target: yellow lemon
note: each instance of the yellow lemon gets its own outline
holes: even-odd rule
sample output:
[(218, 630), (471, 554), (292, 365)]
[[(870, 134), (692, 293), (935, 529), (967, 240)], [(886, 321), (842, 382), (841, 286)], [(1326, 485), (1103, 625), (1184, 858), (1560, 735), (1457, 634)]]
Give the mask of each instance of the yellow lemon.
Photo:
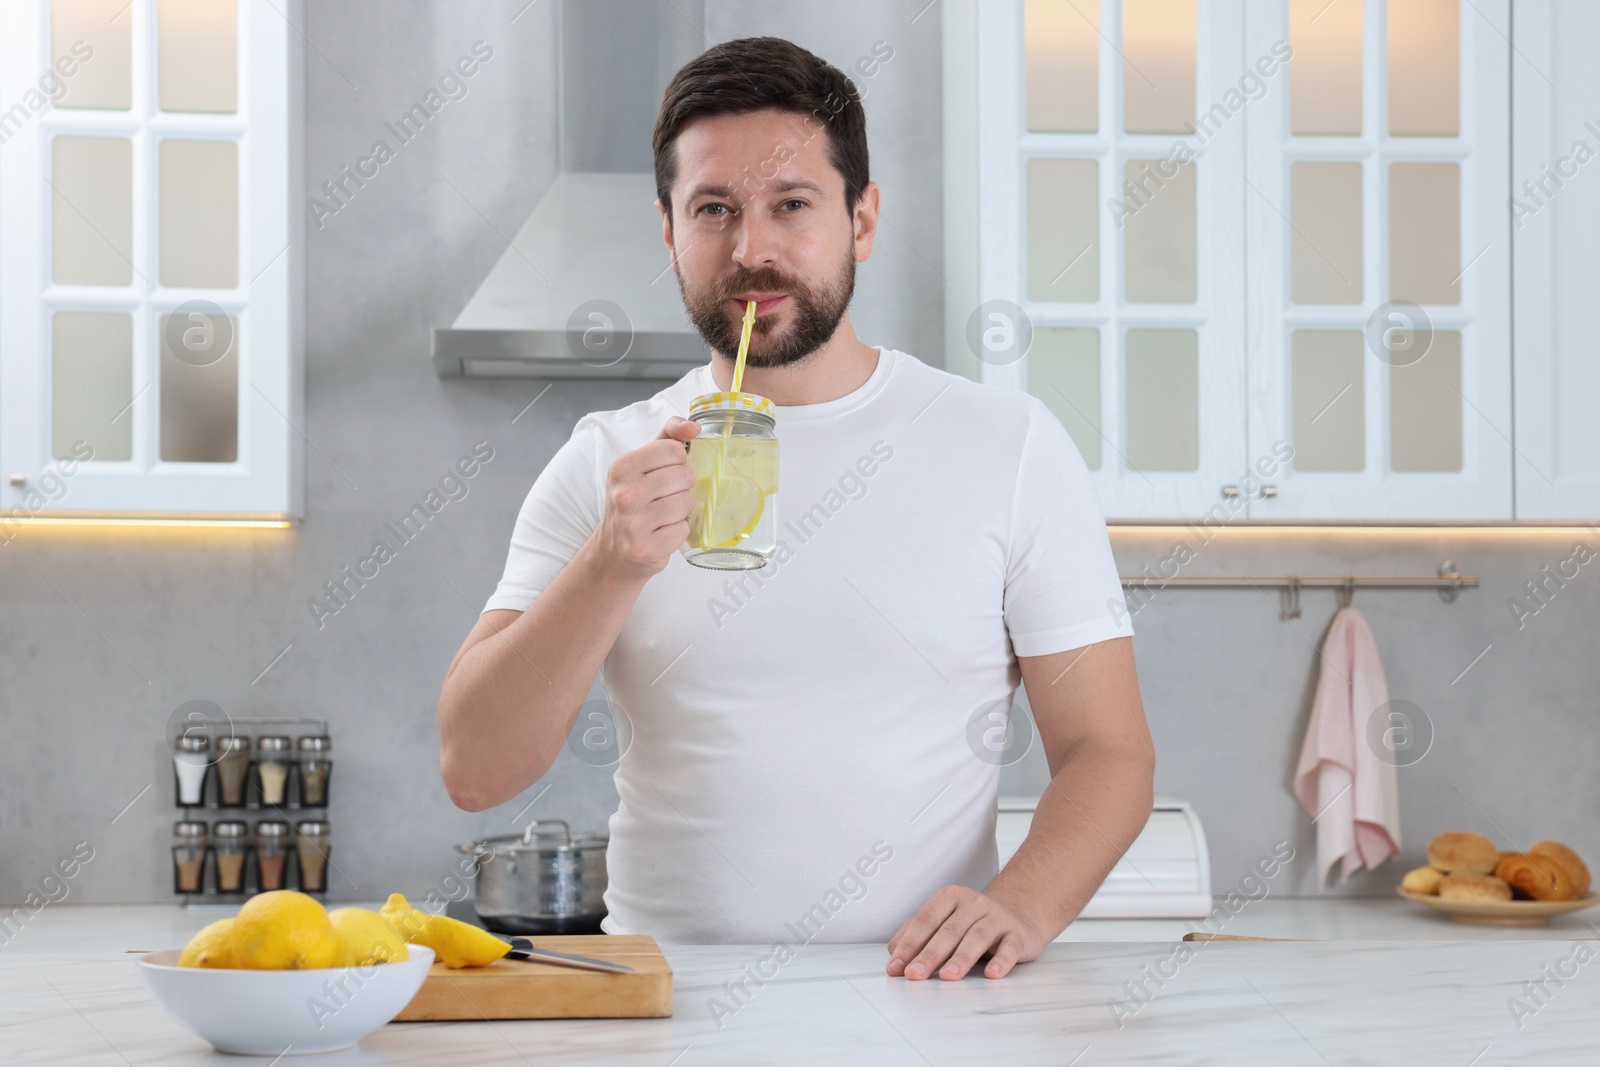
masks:
[(339, 940), (341, 950), (334, 966), (347, 967), (403, 961), (409, 957), (406, 942), (391, 923), (380, 914), (363, 908), (345, 907), (329, 912), (329, 919)]
[(478, 927), (443, 915), (429, 914), (426, 919), (423, 944), (435, 951), (442, 962), (450, 969), (487, 966), (510, 952), (509, 943)]
[(718, 486), (714, 507), (708, 504), (705, 531), (707, 544), (714, 547), (727, 547), (736, 545), (753, 532), (764, 511), (765, 498), (756, 483), (734, 473)]
[(276, 890), (259, 894), (245, 903), (233, 921), (231, 941), (237, 963), (241, 968), (266, 970), (327, 968), (333, 966), (340, 949), (339, 939), (323, 906), (313, 898), (296, 891)]
[(379, 911), (379, 915), (389, 922), (394, 929), (407, 941), (414, 944), (425, 944), (422, 937), (428, 914), (412, 907), (402, 894), (393, 893)]
[(379, 912), (407, 941), (433, 949), (440, 961), (450, 968), (484, 966), (504, 956), (511, 949), (508, 943), (478, 927), (443, 915), (433, 914), (413, 908), (402, 894), (396, 893), (390, 896)]
[(715, 435), (703, 439), (697, 438), (690, 442), (688, 465), (697, 477), (692, 491), (697, 505), (687, 520), (690, 527), (689, 543), (699, 549), (736, 546), (752, 533), (766, 510), (766, 499), (778, 490), (778, 456), (776, 440), (737, 438)]
[(219, 919), (208, 925), (191, 938), (179, 957), (178, 966), (183, 967), (214, 968), (237, 968), (232, 941), (234, 918)]
[(693, 490), (698, 504), (688, 519), (690, 527), (690, 544), (702, 548), (735, 546), (752, 532), (763, 514), (765, 499), (754, 482), (736, 474), (719, 481), (709, 478), (698, 480)]

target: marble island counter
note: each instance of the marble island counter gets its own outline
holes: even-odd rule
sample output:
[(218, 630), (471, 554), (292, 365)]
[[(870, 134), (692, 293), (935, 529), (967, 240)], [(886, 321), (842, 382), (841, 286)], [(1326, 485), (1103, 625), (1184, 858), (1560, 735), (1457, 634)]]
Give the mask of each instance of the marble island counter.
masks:
[[(1495, 929), (1427, 920), (1408, 938), (1410, 914), (1400, 901), (1265, 900), (1233, 919), (1226, 932), (1330, 940), (1180, 943), (1176, 934), (1100, 920), (1075, 923), (1073, 934), (1004, 979), (912, 982), (885, 976), (883, 946), (810, 944), (773, 969), (770, 946), (662, 946), (674, 970), (674, 1016), (666, 1019), (390, 1024), (351, 1050), (302, 1062), (337, 1064), (629, 1064), (682, 1067), (704, 1064), (1097, 1064), (1101, 1063), (1332, 1064), (1443, 1063), (1593, 1062), (1600, 1039), (1600, 970), (1590, 974), (1597, 944), (1581, 915), (1549, 928)], [(169, 1020), (145, 993), (127, 950), (170, 947), (214, 916), (202, 908), (49, 908), (0, 950), (0, 1063), (103, 1064), (249, 1063), (247, 1058), (221, 1056)]]

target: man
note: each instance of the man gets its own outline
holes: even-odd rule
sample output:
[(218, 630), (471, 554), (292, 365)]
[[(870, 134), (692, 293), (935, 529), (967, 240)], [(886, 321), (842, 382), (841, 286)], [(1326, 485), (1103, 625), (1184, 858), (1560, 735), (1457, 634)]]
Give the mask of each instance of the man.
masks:
[[(977, 385), (856, 337), (848, 312), (856, 265), (872, 253), (881, 191), (868, 177), (864, 110), (843, 73), (787, 41), (763, 37), (719, 44), (683, 67), (667, 90), (653, 136), (662, 231), (691, 318), (713, 359), (645, 402), (584, 417), (535, 483), (518, 518), (503, 579), (451, 666), (440, 700), (441, 772), (453, 801), (471, 811), (506, 802), (547, 773), (597, 675), (633, 733), (615, 774), (621, 804), (610, 822), (606, 932), (651, 934), (664, 941), (780, 944), (887, 939), (889, 975), (959, 979), (983, 957), (991, 979), (1032, 958), (1073, 919), (1146, 822), (1152, 806), (1153, 751), (1138, 692), (1128, 622), (1099, 504), (1080, 456), (1058, 421), (1028, 394)], [(695, 568), (679, 555), (694, 504), (684, 445), (699, 429), (682, 418), (695, 395), (729, 389), (747, 299), (759, 300), (742, 387), (777, 404), (781, 494), (777, 557), (758, 572), (731, 573)], [(996, 877), (995, 806), (1005, 714), (1023, 681), (1052, 776), (1023, 847)]]

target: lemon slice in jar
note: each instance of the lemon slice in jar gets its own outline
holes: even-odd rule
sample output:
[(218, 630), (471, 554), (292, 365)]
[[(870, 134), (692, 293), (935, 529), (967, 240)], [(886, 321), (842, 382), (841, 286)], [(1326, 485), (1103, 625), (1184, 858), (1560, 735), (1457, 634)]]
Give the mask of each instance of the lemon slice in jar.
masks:
[(758, 441), (754, 442), (719, 436), (692, 439), (689, 446), (688, 464), (696, 476), (693, 492), (697, 505), (687, 520), (690, 527), (689, 544), (701, 549), (736, 546), (753, 532), (765, 510), (766, 497), (777, 489), (777, 460), (775, 442)]
[(701, 548), (730, 547), (738, 544), (753, 532), (764, 511), (765, 496), (754, 482), (742, 476), (725, 474), (723, 478), (706, 477), (697, 481), (694, 490), (698, 503), (688, 520), (690, 527), (690, 542)]

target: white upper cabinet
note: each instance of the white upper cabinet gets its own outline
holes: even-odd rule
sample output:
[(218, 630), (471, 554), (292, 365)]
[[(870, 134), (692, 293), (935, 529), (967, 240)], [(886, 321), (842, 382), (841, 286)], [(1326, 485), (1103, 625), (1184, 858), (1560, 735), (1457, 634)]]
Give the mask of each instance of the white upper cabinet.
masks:
[(1509, 0), (1002, 0), (975, 0), (946, 10), (947, 263), (952, 267), (947, 364), (992, 383), (1031, 390), (1061, 418), (1086, 456), (1109, 519), (1480, 521), (1514, 519), (1511, 308)]
[(1600, 5), (1589, 0), (1523, 0), (1515, 5), (1517, 52), (1513, 65), (1514, 130), (1510, 228), (1515, 252), (1515, 301), (1516, 509), (1519, 519), (1592, 520), (1600, 516), (1600, 420), (1595, 411), (1600, 394), (1600, 361), (1595, 342), (1596, 289), (1600, 284), (1600, 117), (1600, 67), (1592, 53), (1600, 35)]
[(1072, 434), (1091, 469), (1108, 515), (1188, 516), (1202, 513), (1245, 468), (1245, 340), (1236, 284), (1244, 270), (1243, 123), (1236, 119), (1215, 129), (1196, 128), (1198, 102), (1221, 98), (1242, 63), (1242, 4), (1171, 0), (1134, 0), (1101, 4), (1031, 0), (979, 5), (977, 140), (978, 289), (984, 302), (967, 324), (963, 343), (977, 354), (981, 381), (1028, 389), (1056, 414)]
[(123, 516), (290, 519), (300, 515), (300, 257), (299, 37), (289, 22), (299, 9), (265, 0), (16, 0), (7, 4), (0, 42), (0, 102), (12, 106), (0, 120), (0, 517)]
[(1249, 355), (1251, 450), (1284, 440), (1294, 452), (1272, 495), (1252, 500), (1252, 519), (1501, 520), (1512, 519), (1511, 448), (1510, 246), (1506, 221), (1509, 126), (1508, 15), (1505, 0), (1281, 0), (1254, 5), (1245, 50), (1254, 57), (1287, 40), (1293, 54), (1286, 77), (1246, 108), (1248, 239), (1244, 295)]

